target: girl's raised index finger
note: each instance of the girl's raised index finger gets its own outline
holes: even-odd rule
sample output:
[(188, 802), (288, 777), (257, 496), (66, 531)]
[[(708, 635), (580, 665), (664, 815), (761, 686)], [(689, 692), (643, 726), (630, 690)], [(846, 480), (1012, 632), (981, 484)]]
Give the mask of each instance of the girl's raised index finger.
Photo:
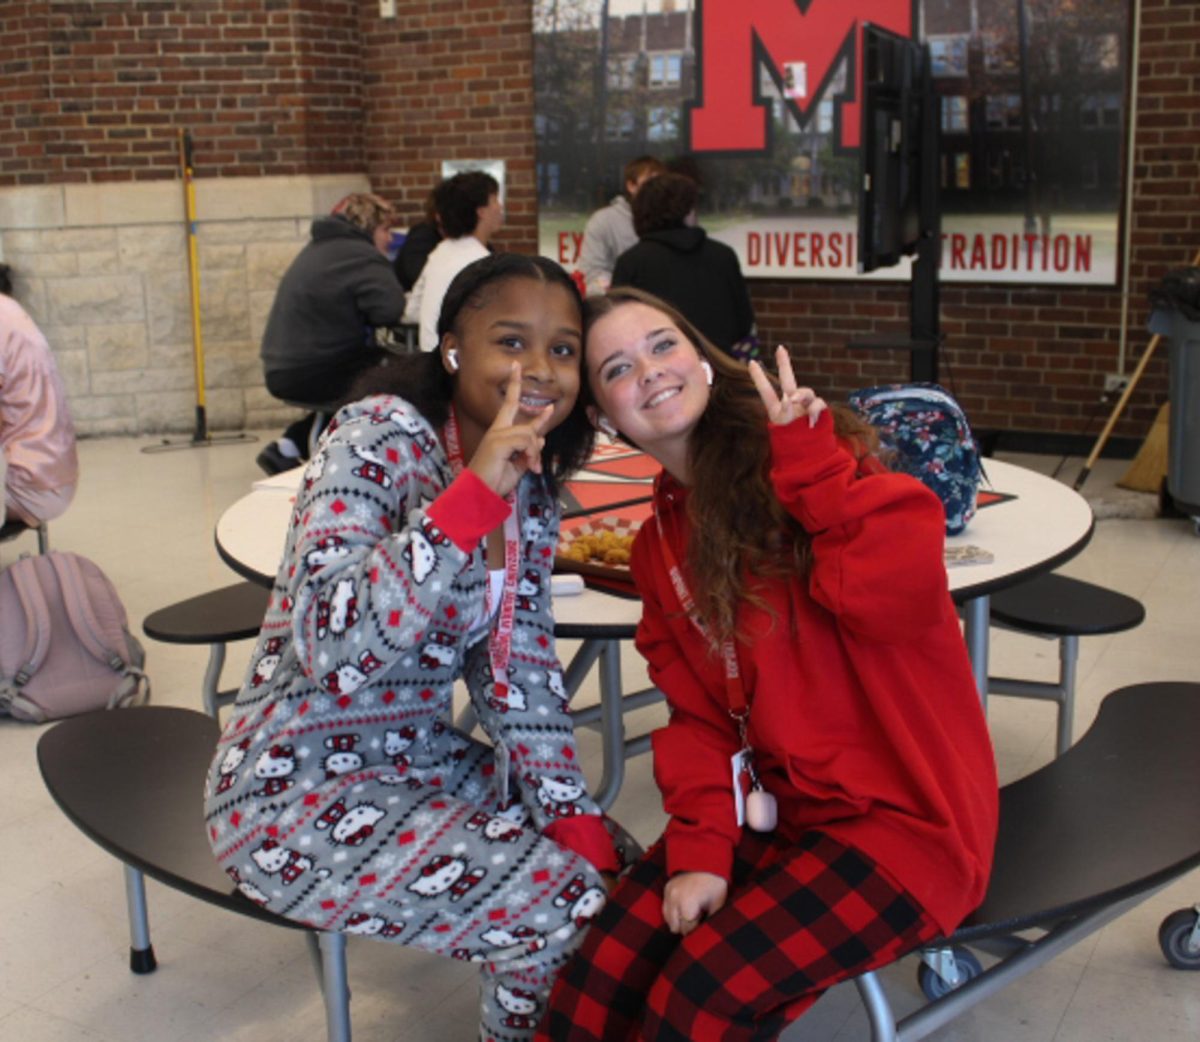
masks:
[(779, 345), (776, 350), (776, 360), (782, 396), (786, 397), (798, 389), (788, 350), (783, 345)]
[(762, 367), (755, 359), (748, 363), (748, 370), (769, 415), (773, 417), (776, 413), (780, 406), (780, 400)]
[(514, 360), (510, 368), (510, 377), (505, 393), (505, 397), (493, 423), (494, 428), (511, 427), (520, 409), (521, 379), (521, 370), (520, 363)]

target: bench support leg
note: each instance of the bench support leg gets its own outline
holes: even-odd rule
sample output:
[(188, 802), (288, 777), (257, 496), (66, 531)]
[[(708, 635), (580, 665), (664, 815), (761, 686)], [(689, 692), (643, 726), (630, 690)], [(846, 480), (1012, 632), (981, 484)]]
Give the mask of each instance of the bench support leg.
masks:
[(1057, 707), (1056, 756), (1060, 756), (1071, 747), (1072, 741), (1075, 691), (1078, 667), (1079, 636), (1070, 634), (1059, 637), (1060, 669), (1058, 683), (1052, 683), (1004, 677), (992, 677), (987, 680), (990, 691), (995, 694), (1046, 700), (1054, 702)]
[(321, 982), (326, 1014), (327, 1042), (351, 1042), (350, 999), (346, 958), (346, 935), (334, 932), (321, 932), (316, 936), (320, 952), (320, 962)]
[(896, 1021), (889, 1002), (875, 972), (871, 971), (858, 976), (854, 981), (866, 1010), (870, 1024), (872, 1042), (896, 1042)]
[(603, 810), (609, 809), (619, 793), (624, 779), (625, 741), (621, 685), (620, 645), (617, 640), (605, 641), (600, 659), (601, 727), (603, 758), (604, 763), (601, 782), (595, 796), (596, 801)]
[(881, 1036), (891, 1042), (892, 1037), (899, 1042), (916, 1042), (927, 1037), (979, 1002), (997, 993), (1013, 981), (1039, 967), (1122, 915), (1160, 890), (1165, 883), (1056, 926), (1040, 938), (1029, 942), (1009, 956), (955, 990), (904, 1018), (898, 1025), (895, 1036)]
[(131, 942), (130, 953), (130, 970), (137, 974), (145, 974), (155, 971), (157, 963), (150, 938), (143, 873), (128, 865), (123, 865), (125, 880)]
[(592, 666), (598, 659), (600, 699), (597, 705), (570, 711), (575, 728), (599, 723), (602, 742), (602, 778), (594, 793), (595, 800), (602, 809), (608, 810), (616, 799), (623, 784), (625, 760), (649, 749), (649, 736), (625, 737), (624, 714), (662, 700), (662, 692), (653, 687), (626, 694), (622, 693), (620, 641), (616, 639), (595, 638), (582, 643), (564, 674), (564, 684), (569, 695), (573, 695)]
[(984, 595), (967, 601), (962, 605), (965, 619), (964, 638), (972, 666), (978, 693), (986, 715), (987, 708), (990, 604), (990, 596)]
[(218, 715), (219, 703), (219, 683), (226, 655), (226, 646), (224, 642), (215, 642), (210, 645), (210, 654), (202, 684), (202, 700), (205, 713), (215, 720), (219, 719)]

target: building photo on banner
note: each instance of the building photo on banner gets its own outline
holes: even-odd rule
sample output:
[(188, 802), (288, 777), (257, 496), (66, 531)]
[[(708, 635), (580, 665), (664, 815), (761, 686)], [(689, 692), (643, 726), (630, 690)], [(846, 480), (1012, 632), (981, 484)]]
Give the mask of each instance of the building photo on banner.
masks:
[(1114, 285), (1117, 281), (1123, 142), (1128, 132), (1129, 0), (860, 0), (759, 4), (736, 0), (534, 0), (534, 63), (540, 251), (571, 268), (577, 266), (587, 217), (621, 192), (623, 164), (647, 153), (701, 182), (699, 221), (709, 235), (733, 248), (748, 278), (835, 279), (907, 277), (911, 261), (871, 274), (859, 273), (857, 229), (864, 84), (863, 26), (869, 23), (927, 45), (931, 116), (936, 125), (938, 195), (941, 212), (940, 279), (947, 282)]

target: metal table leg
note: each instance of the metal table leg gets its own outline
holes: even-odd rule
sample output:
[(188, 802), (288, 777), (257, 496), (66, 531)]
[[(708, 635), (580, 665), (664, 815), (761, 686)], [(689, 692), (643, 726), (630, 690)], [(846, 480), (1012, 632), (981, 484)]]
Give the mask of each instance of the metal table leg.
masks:
[(964, 637), (980, 699), (986, 713), (987, 704), (990, 607), (990, 596), (983, 595), (966, 601), (963, 606), (965, 620)]

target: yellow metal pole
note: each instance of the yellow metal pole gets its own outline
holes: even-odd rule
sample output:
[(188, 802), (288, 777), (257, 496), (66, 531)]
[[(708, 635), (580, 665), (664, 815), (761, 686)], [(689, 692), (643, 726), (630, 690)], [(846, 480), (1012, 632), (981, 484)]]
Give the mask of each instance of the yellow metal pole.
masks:
[(200, 310), (200, 287), (196, 232), (195, 190), (193, 181), (192, 142), (190, 134), (186, 129), (180, 129), (179, 138), (187, 233), (193, 351), (197, 405), (196, 410), (196, 425), (193, 441), (207, 440), (204, 357)]

